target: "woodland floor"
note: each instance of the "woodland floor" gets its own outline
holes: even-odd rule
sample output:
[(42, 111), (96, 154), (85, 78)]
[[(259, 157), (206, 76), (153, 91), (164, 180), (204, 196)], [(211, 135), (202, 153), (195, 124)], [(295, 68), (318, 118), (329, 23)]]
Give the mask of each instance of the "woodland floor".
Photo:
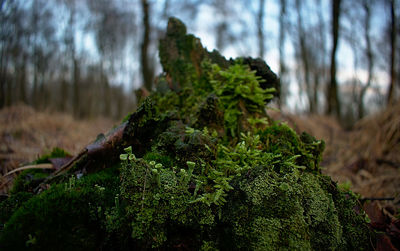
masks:
[[(323, 116), (303, 116), (287, 115), (277, 112), (269, 112), (270, 116), (281, 121), (285, 121), (298, 132), (305, 131), (326, 142), (326, 148), (322, 164), (324, 172), (340, 183), (350, 182), (352, 190), (360, 194), (364, 198), (394, 198), (390, 200), (379, 201), (376, 206), (392, 215), (396, 214), (400, 207), (400, 103), (398, 103), (385, 111), (367, 118), (357, 123), (351, 131), (345, 131), (335, 119)], [(73, 155), (95, 139), (98, 134), (105, 133), (119, 122), (106, 119), (101, 119), (78, 121), (68, 115), (56, 113), (38, 112), (27, 106), (19, 105), (0, 110), (0, 195), (9, 192), (15, 174), (4, 177), (2, 176), (8, 172), (35, 159), (40, 155), (48, 152), (54, 147), (61, 147)]]

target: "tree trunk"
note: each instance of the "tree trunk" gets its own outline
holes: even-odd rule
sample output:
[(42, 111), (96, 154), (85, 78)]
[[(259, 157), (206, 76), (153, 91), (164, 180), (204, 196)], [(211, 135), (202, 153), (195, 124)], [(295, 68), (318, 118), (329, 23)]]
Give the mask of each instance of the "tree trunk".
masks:
[(319, 74), (322, 74), (320, 73), (319, 73), (318, 69), (316, 69), (317, 71), (318, 72), (313, 74), (314, 82), (314, 86), (312, 89), (312, 112), (310, 108), (310, 112), (314, 113), (318, 113), (318, 92), (320, 84), (320, 78)]
[(67, 111), (67, 103), (69, 95), (69, 93), (68, 82), (64, 79), (61, 80), (60, 93), (60, 97), (59, 101), (60, 107), (60, 111), (65, 112)]
[(1, 55), (0, 64), (1, 62), (0, 69), (0, 109), (4, 107), (5, 106), (6, 90), (6, 61), (7, 63), (6, 54), (6, 45), (7, 44), (3, 44), (4, 47), (1, 48)]
[(284, 58), (285, 57), (284, 52), (285, 39), (286, 29), (286, 25), (285, 21), (286, 15), (286, 0), (280, 0), (280, 5), (279, 26), (279, 66), (280, 64), (279, 74), (281, 90), (279, 94), (279, 107), (282, 107), (282, 103), (283, 104), (287, 94), (288, 86), (286, 86), (286, 82), (284, 81), (286, 74), (287, 70)]
[(27, 100), (26, 83), (26, 66), (27, 62), (26, 59), (26, 55), (22, 55), (23, 58), (19, 68), (18, 79), (19, 77), (19, 97), (18, 99), (24, 103), (27, 104)]
[(259, 51), (258, 56), (263, 59), (265, 52), (264, 33), (264, 12), (265, 0), (259, 0), (259, 8), (257, 18), (257, 31), (258, 43)]
[(153, 70), (150, 64), (150, 62), (148, 53), (150, 42), (150, 32), (151, 30), (149, 16), (150, 8), (149, 4), (147, 0), (141, 0), (142, 7), (143, 13), (143, 25), (144, 29), (143, 34), (141, 46), (141, 68), (144, 86), (148, 91), (151, 91), (153, 84)]
[(390, 0), (391, 18), (390, 39), (391, 48), (390, 63), (390, 81), (388, 90), (387, 103), (389, 105), (394, 102), (395, 93), (396, 73), (395, 65), (396, 55), (396, 38), (397, 34), (396, 33), (397, 29), (395, 7), (395, 0)]
[(335, 114), (339, 120), (341, 116), (340, 105), (338, 94), (338, 86), (336, 78), (336, 55), (338, 42), (339, 32), (340, 5), (341, 0), (332, 0), (332, 38), (333, 44), (331, 54), (330, 80), (330, 83), (328, 87), (327, 96), (327, 114), (330, 115)]
[(78, 61), (75, 54), (75, 50), (73, 50), (73, 71), (72, 75), (73, 87), (73, 112), (74, 116), (79, 117), (81, 116), (80, 108), (80, 104), (79, 85), (79, 81), (80, 75)]
[(368, 67), (368, 74), (367, 83), (362, 87), (359, 95), (358, 112), (358, 118), (360, 119), (364, 117), (365, 116), (364, 99), (365, 94), (371, 84), (373, 73), (373, 56), (371, 44), (370, 31), (370, 25), (371, 9), (369, 3), (366, 1), (363, 2), (363, 7), (365, 12), (364, 29), (364, 36), (366, 43), (366, 55)]
[(304, 83), (306, 93), (309, 104), (309, 113), (315, 113), (316, 107), (314, 103), (312, 86), (311, 85), (310, 71), (311, 67), (310, 60), (311, 55), (306, 41), (307, 37), (305, 31), (301, 10), (301, 0), (296, 0), (296, 7), (298, 16), (297, 17), (298, 31), (298, 35), (300, 55), (302, 66), (303, 71)]
[(37, 53), (35, 48), (33, 56), (33, 88), (31, 96), (31, 100), (33, 105), (37, 110), (38, 106), (38, 102), (39, 104), (38, 98), (39, 100), (38, 93), (39, 84), (38, 73), (38, 66)]

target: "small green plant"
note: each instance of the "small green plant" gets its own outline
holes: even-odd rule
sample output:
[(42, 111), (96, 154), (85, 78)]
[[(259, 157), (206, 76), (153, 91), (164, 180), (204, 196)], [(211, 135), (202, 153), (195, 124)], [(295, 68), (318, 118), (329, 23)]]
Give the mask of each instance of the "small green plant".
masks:
[(348, 192), (350, 191), (352, 185), (350, 181), (348, 181), (338, 184), (338, 187), (341, 191)]
[[(227, 70), (223, 70), (217, 65), (213, 65), (210, 75), (211, 83), (216, 94), (221, 100), (224, 107), (224, 117), (226, 129), (230, 132), (231, 136), (235, 136), (238, 131), (238, 124), (239, 118), (247, 113), (255, 113), (264, 114), (265, 102), (273, 98), (274, 88), (266, 89), (265, 90), (260, 87), (260, 84), (263, 80), (256, 76), (254, 71), (250, 71), (248, 67), (239, 62), (231, 66)], [(262, 118), (258, 122), (265, 122)], [(252, 122), (256, 122), (254, 117)], [(246, 116), (251, 119), (251, 116)]]
[(132, 153), (132, 147), (130, 146), (126, 148), (124, 148), (125, 153), (120, 155), (120, 160), (125, 161), (132, 161), (136, 160), (136, 156)]
[(26, 247), (29, 247), (35, 245), (37, 241), (36, 238), (37, 237), (32, 237), (32, 236), (30, 233), (28, 236), (29, 238), (26, 242)]

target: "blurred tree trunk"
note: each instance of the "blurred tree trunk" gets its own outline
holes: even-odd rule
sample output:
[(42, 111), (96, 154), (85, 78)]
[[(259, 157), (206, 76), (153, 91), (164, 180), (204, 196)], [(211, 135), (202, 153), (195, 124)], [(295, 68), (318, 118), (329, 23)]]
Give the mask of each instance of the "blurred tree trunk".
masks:
[(391, 19), (390, 22), (390, 44), (391, 48), (390, 63), (390, 81), (388, 90), (387, 103), (389, 105), (394, 102), (395, 94), (396, 72), (395, 66), (396, 62), (396, 43), (397, 43), (396, 39), (397, 33), (396, 35), (397, 30), (396, 15), (395, 10), (396, 6), (395, 4), (395, 0), (390, 0)]
[(76, 46), (74, 38), (75, 30), (75, 23), (76, 9), (75, 2), (69, 2), (70, 15), (69, 17), (68, 26), (65, 31), (66, 32), (65, 37), (67, 48), (69, 49), (71, 62), (71, 71), (72, 93), (72, 112), (75, 117), (80, 117), (82, 116), (80, 104), (80, 84), (79, 86), (80, 78), (80, 69), (79, 60), (77, 56)]
[(69, 43), (71, 56), (72, 66), (71, 76), (73, 93), (72, 94), (72, 105), (73, 113), (75, 117), (79, 117), (81, 116), (80, 105), (80, 89), (79, 91), (80, 85), (79, 87), (80, 76), (79, 61), (77, 57), (76, 47), (73, 35), (72, 35), (74, 31), (75, 31), (73, 27), (75, 22), (75, 11), (73, 6), (70, 15), (69, 26), (70, 26), (68, 30), (72, 33), (69, 35), (71, 35)]
[(74, 49), (72, 52), (72, 56), (73, 56), (72, 60), (73, 66), (72, 76), (73, 88), (73, 112), (74, 116), (79, 117), (81, 116), (80, 107), (80, 99), (79, 82), (80, 76), (79, 67), (79, 63), (77, 57), (76, 59), (76, 55), (75, 48)]
[(264, 15), (265, 11), (264, 10), (265, 4), (265, 0), (259, 0), (259, 6), (257, 18), (257, 30), (258, 44), (259, 50), (258, 57), (263, 58), (265, 53), (265, 49), (264, 32)]
[(38, 85), (39, 85), (38, 81), (39, 81), (38, 77), (38, 73), (37, 56), (37, 52), (35, 48), (33, 55), (33, 84), (31, 98), (33, 107), (37, 108), (38, 106)]
[(6, 61), (7, 63), (6, 54), (6, 45), (4, 41), (3, 42), (3, 46), (1, 46), (1, 50), (0, 67), (0, 109), (4, 107), (5, 106), (5, 102), (6, 94), (5, 96), (6, 90), (6, 71), (7, 73), (6, 66)]
[(69, 97), (69, 93), (68, 82), (63, 78), (61, 81), (60, 91), (59, 96), (60, 97), (59, 101), (60, 107), (60, 111), (65, 112), (67, 111), (67, 102)]
[(311, 76), (310, 72), (311, 68), (311, 61), (310, 63), (311, 55), (306, 41), (307, 37), (306, 32), (304, 26), (303, 18), (301, 10), (301, 0), (296, 0), (297, 20), (298, 30), (297, 28), (299, 48), (299, 54), (302, 65), (305, 89), (307, 97), (309, 104), (309, 113), (316, 113), (316, 105), (313, 98), (313, 89), (311, 85)]
[(13, 98), (13, 91), (12, 89), (14, 80), (13, 76), (8, 75), (8, 73), (6, 73), (6, 82), (5, 80), (6, 85), (5, 106), (10, 106), (12, 104)]
[(287, 72), (287, 68), (284, 57), (285, 57), (284, 52), (285, 39), (286, 31), (286, 0), (280, 0), (280, 5), (279, 26), (279, 67), (280, 88), (279, 99), (278, 103), (279, 107), (282, 107), (282, 105), (288, 93), (287, 94), (288, 87), (286, 81), (284, 81)]
[(103, 100), (104, 107), (103, 112), (102, 110), (104, 116), (109, 117), (111, 116), (111, 90), (107, 75), (103, 72), (103, 67), (101, 70), (101, 82), (104, 95), (104, 102)]
[(317, 26), (315, 34), (315, 43), (309, 47), (310, 52), (312, 55), (312, 64), (313, 82), (314, 86), (312, 88), (313, 101), (315, 108), (316, 113), (323, 111), (319, 107), (319, 98), (321, 87), (325, 83), (326, 85), (327, 73), (327, 58), (326, 35), (326, 29), (328, 26), (324, 19), (323, 15), (323, 9), (322, 4), (320, 0), (314, 0), (317, 11), (317, 15), (318, 19)]
[(32, 6), (31, 23), (31, 27), (33, 36), (32, 43), (31, 45), (33, 49), (32, 53), (33, 75), (33, 88), (31, 97), (32, 105), (37, 109), (39, 105), (39, 92), (38, 94), (39, 86), (39, 71), (38, 67), (39, 63), (39, 48), (37, 44), (38, 37), (39, 23), (38, 25), (39, 19), (38, 21), (39, 16), (38, 13), (39, 9), (38, 2), (34, 1)]
[(24, 103), (25, 104), (27, 104), (27, 96), (26, 83), (27, 85), (26, 70), (27, 61), (26, 58), (27, 56), (24, 52), (24, 55), (22, 55), (22, 60), (20, 63), (20, 65), (18, 71), (18, 85), (19, 95), (18, 99)]
[(170, 16), (169, 12), (170, 8), (170, 2), (169, 0), (165, 0), (164, 3), (164, 5), (162, 15), (162, 19), (165, 19), (163, 20), (168, 21), (169, 16)]
[(339, 28), (340, 8), (341, 0), (332, 0), (332, 47), (331, 56), (330, 77), (330, 81), (327, 92), (327, 114), (332, 116), (334, 113), (339, 120), (341, 116), (340, 103), (338, 95), (338, 86), (336, 78), (336, 56), (339, 34)]
[(150, 8), (149, 4), (147, 0), (141, 0), (143, 15), (142, 23), (144, 28), (141, 46), (141, 67), (142, 75), (144, 86), (148, 91), (152, 91), (153, 79), (153, 69), (150, 63), (151, 63), (149, 57), (150, 35), (151, 30), (150, 23)]
[(363, 1), (362, 4), (365, 13), (364, 26), (364, 38), (366, 42), (366, 47), (365, 51), (366, 55), (368, 72), (367, 83), (361, 88), (359, 96), (358, 109), (358, 118), (360, 119), (364, 117), (365, 115), (364, 100), (365, 94), (369, 87), (370, 87), (373, 75), (373, 54), (371, 44), (370, 30), (371, 14), (371, 10), (370, 1)]

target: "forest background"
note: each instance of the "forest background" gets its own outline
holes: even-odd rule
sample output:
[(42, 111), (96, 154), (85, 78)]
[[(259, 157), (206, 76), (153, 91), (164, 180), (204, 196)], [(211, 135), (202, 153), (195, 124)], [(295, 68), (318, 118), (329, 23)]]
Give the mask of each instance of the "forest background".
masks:
[(351, 126), (354, 122), (368, 114), (381, 110), (399, 97), (400, 81), (398, 74), (400, 66), (400, 49), (399, 0), (309, 0), (305, 1), (297, 0), (202, 0), (111, 0), (0, 0), (0, 108), (23, 102), (39, 110), (59, 111), (73, 114), (77, 118), (92, 118), (100, 116), (118, 119), (134, 110), (140, 97), (148, 91), (155, 89), (154, 80), (161, 69), (158, 59), (158, 41), (163, 35), (168, 17), (175, 16), (187, 24), (189, 32), (198, 35), (208, 50), (218, 49), (225, 57), (250, 56), (263, 58), (280, 77), (281, 85), (281, 99), (276, 104), (284, 111), (295, 113), (326, 114), (335, 116), (346, 126)]

